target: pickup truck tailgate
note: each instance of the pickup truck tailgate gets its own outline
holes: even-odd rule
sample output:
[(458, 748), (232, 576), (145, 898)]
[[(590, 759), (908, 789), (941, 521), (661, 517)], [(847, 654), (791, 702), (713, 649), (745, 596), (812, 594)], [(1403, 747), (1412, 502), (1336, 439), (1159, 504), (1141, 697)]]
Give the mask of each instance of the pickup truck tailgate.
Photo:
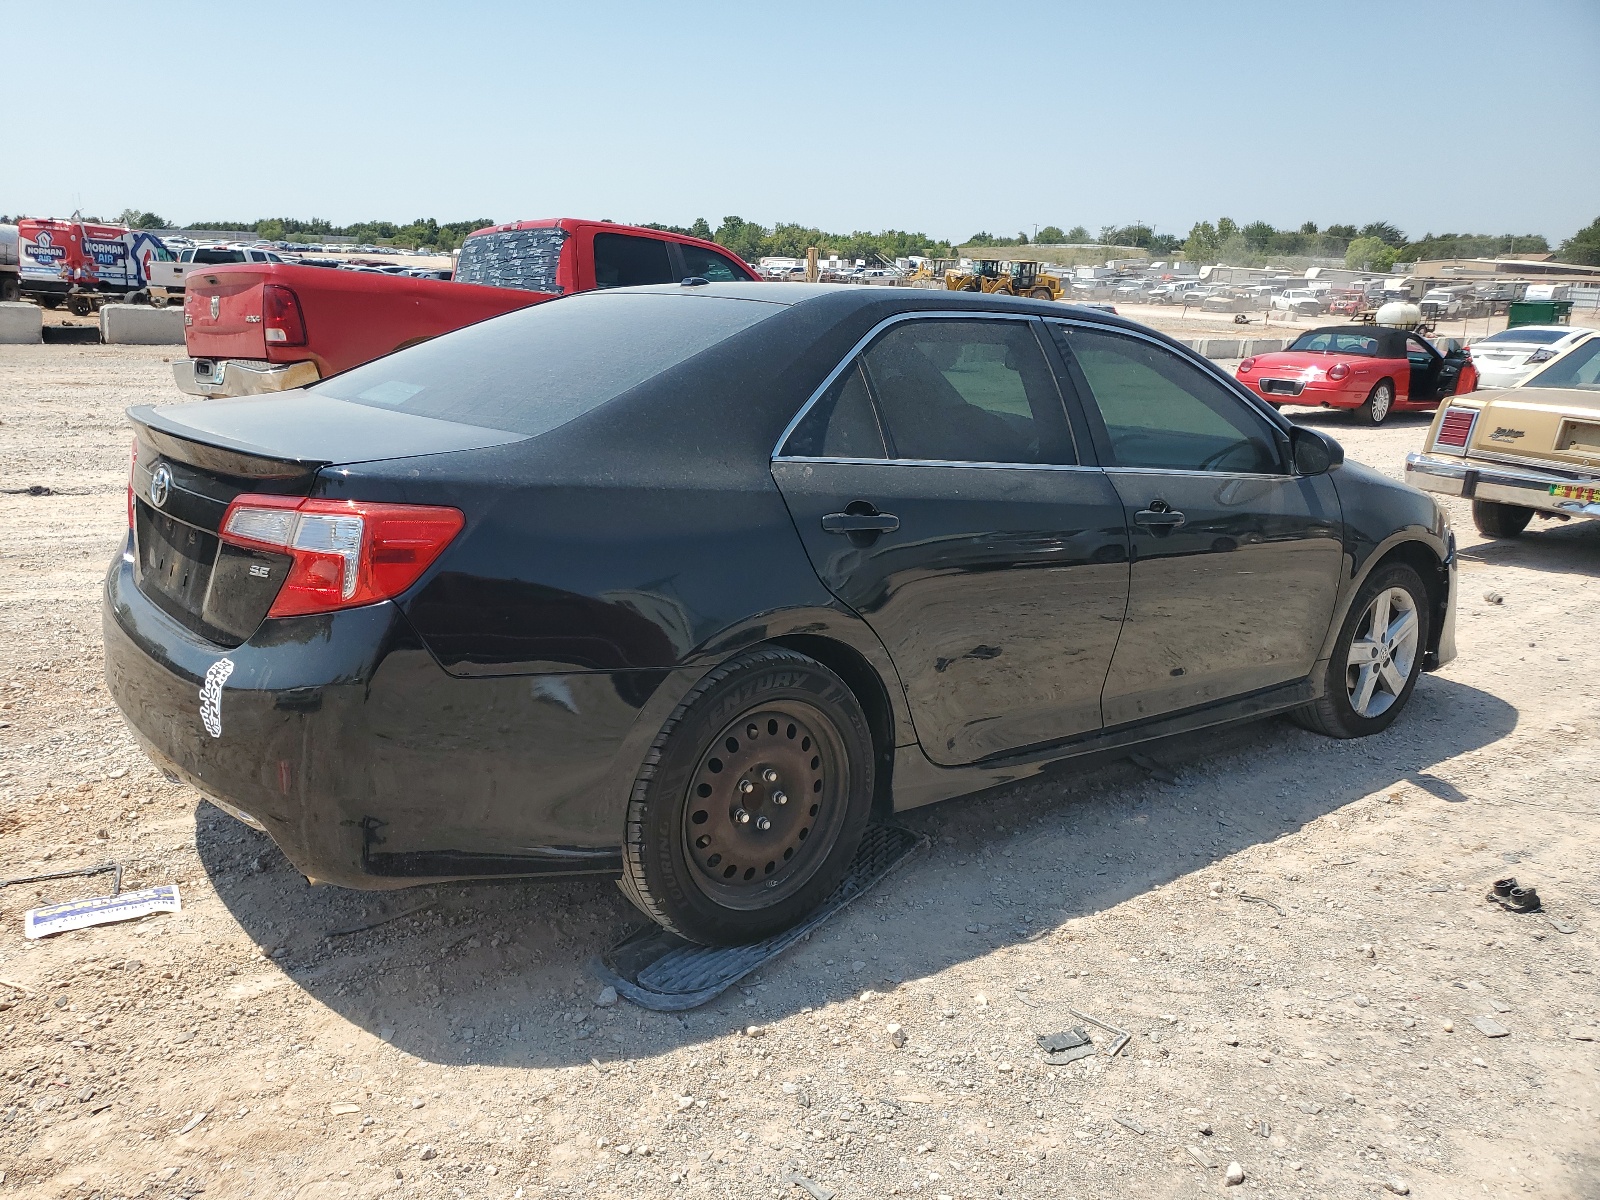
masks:
[(239, 271), (228, 267), (201, 268), (192, 272), (186, 279), (185, 312), (185, 339), (191, 355), (218, 358), (265, 359), (267, 348), (263, 326), (263, 288), (269, 278), (258, 272)]

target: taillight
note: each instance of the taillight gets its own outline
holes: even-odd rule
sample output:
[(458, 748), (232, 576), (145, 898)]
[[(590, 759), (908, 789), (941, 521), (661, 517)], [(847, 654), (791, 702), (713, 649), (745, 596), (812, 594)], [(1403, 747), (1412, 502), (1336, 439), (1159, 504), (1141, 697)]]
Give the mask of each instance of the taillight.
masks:
[(1434, 444), (1435, 448), (1444, 447), (1462, 450), (1468, 445), (1477, 415), (1476, 409), (1451, 406), (1447, 408), (1440, 421)]
[(1349, 368), (1347, 364), (1340, 362), (1333, 365), (1327, 372), (1327, 376), (1330, 380), (1337, 381), (1345, 379), (1349, 374)]
[(455, 508), (242, 494), (230, 504), (221, 526), (221, 540), (240, 546), (292, 555), (293, 562), (269, 612), (270, 617), (304, 615), (370, 604), (395, 597), (411, 586), (456, 536), (464, 524), (464, 515)]
[(298, 300), (294, 292), (284, 285), (266, 284), (263, 288), (262, 312), (265, 331), (265, 339), (269, 344), (283, 346), (302, 346), (306, 344), (306, 334), (304, 320)]
[(1237, 369), (1241, 373), (1250, 372), (1254, 367), (1254, 359), (1252, 357), (1242, 360)]
[(127, 488), (127, 507), (128, 527), (131, 531), (135, 525), (135, 510), (134, 477), (137, 461), (137, 438), (132, 443), (130, 470)]

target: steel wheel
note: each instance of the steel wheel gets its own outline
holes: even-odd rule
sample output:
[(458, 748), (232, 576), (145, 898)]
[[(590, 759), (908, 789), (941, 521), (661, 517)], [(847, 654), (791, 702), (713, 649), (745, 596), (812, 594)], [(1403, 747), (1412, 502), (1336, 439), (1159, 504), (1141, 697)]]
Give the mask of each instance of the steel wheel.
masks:
[(726, 725), (700, 759), (691, 781), (683, 822), (684, 849), (698, 887), (717, 903), (734, 908), (765, 907), (788, 896), (809, 880), (835, 840), (849, 787), (848, 764), (838, 732), (823, 713), (804, 702), (784, 702), (755, 708)]
[(1361, 618), (1347, 658), (1346, 685), (1350, 706), (1357, 716), (1368, 719), (1380, 717), (1401, 698), (1413, 673), (1419, 644), (1420, 624), (1414, 599), (1408, 591), (1399, 587), (1389, 587), (1374, 598)]

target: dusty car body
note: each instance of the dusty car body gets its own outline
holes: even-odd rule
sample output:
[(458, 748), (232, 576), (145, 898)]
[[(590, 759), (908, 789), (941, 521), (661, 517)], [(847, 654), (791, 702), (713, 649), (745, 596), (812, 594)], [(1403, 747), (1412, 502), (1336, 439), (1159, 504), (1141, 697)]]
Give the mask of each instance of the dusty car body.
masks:
[(1514, 388), (1481, 392), (1452, 399), (1436, 416), (1421, 453), (1409, 454), (1405, 467), (1407, 481), (1427, 491), (1472, 499), (1474, 523), (1488, 537), (1515, 537), (1536, 517), (1563, 519), (1600, 517), (1600, 337), (1590, 338)]

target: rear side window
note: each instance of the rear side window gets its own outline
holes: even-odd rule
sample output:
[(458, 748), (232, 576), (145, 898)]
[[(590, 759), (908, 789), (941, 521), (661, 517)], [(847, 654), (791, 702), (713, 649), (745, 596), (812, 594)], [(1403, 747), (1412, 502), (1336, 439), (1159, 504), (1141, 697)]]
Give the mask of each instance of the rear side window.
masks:
[(454, 277), (457, 282), (558, 294), (562, 291), (556, 281), (562, 247), (568, 235), (558, 227), (529, 228), (469, 236), (463, 243)]
[(851, 365), (810, 409), (800, 425), (785, 443), (782, 454), (792, 456), (881, 460), (886, 457), (885, 441), (858, 360)]
[(727, 257), (706, 249), (680, 243), (680, 249), (684, 259), (686, 277), (700, 277), (712, 282), (748, 281), (751, 277), (749, 273), (736, 265)]
[(663, 240), (618, 234), (600, 233), (594, 236), (594, 255), (596, 286), (601, 289), (674, 282), (667, 245)]
[(353, 369), (315, 386), (315, 394), (365, 405), (529, 435), (546, 433), (784, 309), (781, 305), (692, 294), (608, 294), (595, 292), (539, 304), (453, 332)]
[(1028, 322), (918, 318), (893, 326), (863, 354), (863, 368), (884, 423), (892, 456), (900, 459), (1028, 464), (1073, 464), (1076, 460), (1062, 402), (1052, 374)]
[(1269, 426), (1245, 402), (1214, 379), (1170, 351), (1141, 339), (1079, 327), (1056, 326), (1056, 331), (1085, 376), (1110, 441), (1116, 466), (1172, 470), (1278, 474), (1282, 468), (1276, 440)]

